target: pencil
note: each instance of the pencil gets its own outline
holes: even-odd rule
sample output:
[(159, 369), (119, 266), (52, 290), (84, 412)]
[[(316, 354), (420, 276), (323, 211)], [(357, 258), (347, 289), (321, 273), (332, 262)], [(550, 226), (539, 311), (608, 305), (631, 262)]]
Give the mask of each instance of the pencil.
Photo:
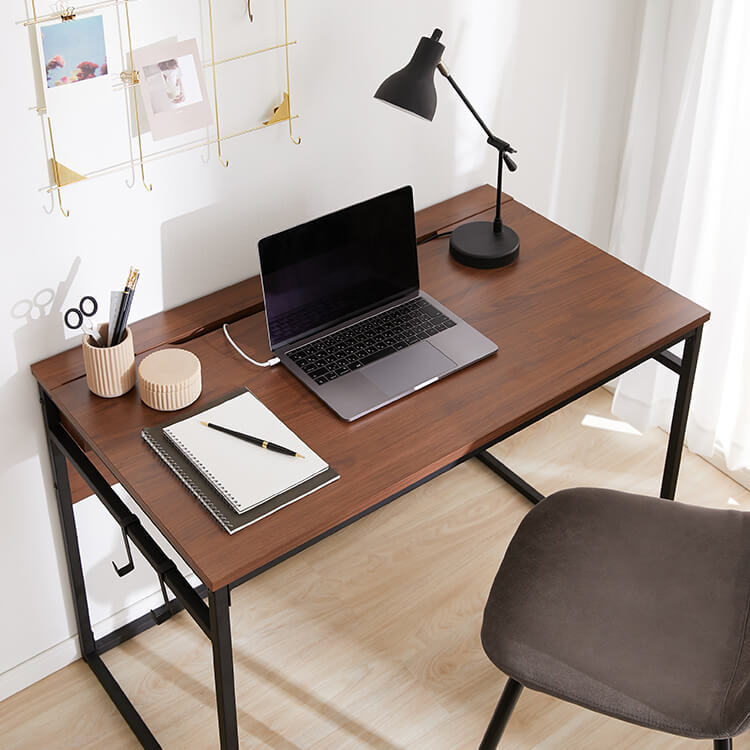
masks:
[(139, 271), (131, 267), (127, 282), (124, 290), (121, 304), (116, 323), (111, 345), (115, 346), (120, 343), (126, 331), (127, 321), (132, 302), (132, 298), (139, 276)]
[(286, 455), (301, 458), (305, 458), (301, 454), (272, 442), (237, 431), (208, 422), (201, 421), (200, 423), (205, 426), (230, 435), (268, 450)]

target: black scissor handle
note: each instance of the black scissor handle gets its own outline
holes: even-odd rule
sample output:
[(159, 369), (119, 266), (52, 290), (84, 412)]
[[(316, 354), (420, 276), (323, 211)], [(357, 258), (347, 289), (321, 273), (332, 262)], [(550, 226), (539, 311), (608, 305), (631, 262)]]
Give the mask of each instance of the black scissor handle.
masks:
[[(75, 330), (81, 327), (83, 323), (83, 313), (77, 308), (70, 308), (65, 312), (64, 319), (65, 324), (69, 329)], [(71, 315), (76, 322), (75, 323), (71, 322)]]
[[(95, 298), (89, 295), (86, 295), (81, 298), (79, 305), (80, 312), (87, 317), (92, 317), (97, 313), (98, 309), (98, 304)], [(88, 312), (85, 308), (86, 303), (90, 303), (90, 309)]]
[(89, 295), (86, 295), (81, 298), (78, 308), (73, 307), (66, 311), (64, 317), (64, 321), (67, 327), (73, 330), (81, 328), (85, 317), (92, 317), (98, 312), (98, 304), (95, 298)]

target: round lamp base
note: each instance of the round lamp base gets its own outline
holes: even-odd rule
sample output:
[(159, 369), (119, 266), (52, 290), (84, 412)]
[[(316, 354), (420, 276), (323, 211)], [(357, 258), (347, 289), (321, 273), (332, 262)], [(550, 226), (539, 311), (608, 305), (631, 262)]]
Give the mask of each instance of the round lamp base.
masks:
[(455, 260), (464, 265), (476, 268), (494, 268), (507, 265), (515, 261), (519, 254), (520, 242), (517, 234), (507, 226), (503, 226), (501, 233), (494, 233), (492, 222), (471, 222), (457, 227), (452, 233), (450, 241), (450, 253)]

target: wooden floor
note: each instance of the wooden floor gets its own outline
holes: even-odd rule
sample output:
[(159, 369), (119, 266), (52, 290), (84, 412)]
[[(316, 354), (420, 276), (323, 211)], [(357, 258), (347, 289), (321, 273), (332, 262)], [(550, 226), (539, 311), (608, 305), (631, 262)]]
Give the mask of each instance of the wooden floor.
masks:
[[(529, 505), (476, 460), (466, 463), (232, 592), (232, 621), (240, 735), (243, 748), (334, 750), (444, 750), (476, 748), (503, 684), (503, 677), (484, 656), (479, 639), (482, 607), (506, 546)], [(610, 395), (601, 389), (500, 446), (496, 453), (545, 494), (568, 486), (591, 485), (657, 494), (666, 438), (658, 429), (641, 436), (621, 432), (609, 413)], [(103, 657), (165, 748), (212, 748), (218, 746), (210, 648), (206, 639), (184, 613), (159, 628), (153, 628)], [(0, 748), (106, 748), (110, 750), (139, 747), (87, 667), (79, 661), (0, 704)], [(624, 724), (530, 691), (524, 691), (501, 747), (592, 750), (630, 748), (670, 749), (711, 748), (711, 743), (681, 739)], [(700, 458), (685, 454), (677, 499), (696, 504), (750, 509), (750, 494)], [(735, 749), (750, 748), (750, 735), (735, 741)], [(591, 416), (611, 421), (591, 427)]]

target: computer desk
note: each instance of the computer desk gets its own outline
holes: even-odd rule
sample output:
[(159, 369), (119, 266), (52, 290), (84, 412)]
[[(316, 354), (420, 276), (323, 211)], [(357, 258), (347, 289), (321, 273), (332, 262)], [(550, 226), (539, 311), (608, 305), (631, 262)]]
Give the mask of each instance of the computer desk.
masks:
[[(505, 195), (504, 219), (520, 235), (520, 260), (506, 268), (480, 271), (456, 264), (449, 256), (446, 239), (435, 239), (419, 246), (421, 287), (498, 344), (499, 353), (353, 423), (343, 422), (283, 368), (257, 369), (239, 358), (222, 335), (221, 321), (231, 321), (230, 332), (245, 350), (261, 360), (270, 357), (258, 277), (133, 324), (138, 359), (157, 347), (171, 342), (195, 353), (202, 363), (203, 389), (198, 405), (245, 385), (341, 473), (341, 479), (230, 537), (140, 438), (142, 427), (161, 423), (166, 416), (144, 406), (135, 389), (121, 398), (108, 400), (93, 396), (87, 388), (79, 349), (69, 350), (31, 367), (38, 380), (82, 652), (85, 659), (145, 748), (160, 746), (101, 659), (103, 652), (185, 607), (212, 644), (221, 749), (239, 747), (229, 611), (230, 589), (463, 461), (476, 456), (533, 503), (542, 498), (539, 492), (488, 453), (486, 449), (651, 357), (677, 374), (677, 392), (660, 496), (674, 499), (690, 397), (706, 310), (633, 269)], [(71, 502), (93, 491), (177, 598), (152, 613), (100, 639), (93, 636)], [(473, 217), (487, 219), (493, 216), (494, 190), (485, 186), (416, 213), (417, 235), (424, 239)], [(204, 583), (195, 591), (109, 485), (119, 481)], [(684, 349), (681, 359), (666, 350), (683, 340)], [(69, 480), (68, 465), (72, 465), (86, 484)]]

